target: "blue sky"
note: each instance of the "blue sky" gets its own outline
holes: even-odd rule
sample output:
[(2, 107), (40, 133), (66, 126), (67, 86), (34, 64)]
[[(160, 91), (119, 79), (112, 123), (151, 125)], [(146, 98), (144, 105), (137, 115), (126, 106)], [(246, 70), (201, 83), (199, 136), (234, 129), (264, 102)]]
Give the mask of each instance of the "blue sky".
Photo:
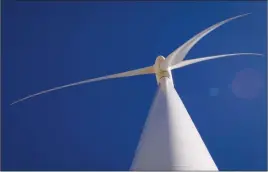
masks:
[(86, 79), (152, 65), (158, 55), (166, 56), (192, 36), (211, 25), (230, 17), (245, 13), (252, 12), (252, 15), (233, 21), (216, 30), (202, 40), (191, 50), (186, 59), (226, 53), (245, 52), (263, 53), (265, 57), (245, 56), (204, 62), (173, 71), (174, 84), (211, 154), (220, 170), (266, 170), (266, 77), (266, 30), (266, 2), (117, 2), (16, 2), (12, 0), (2, 1), (2, 142), (2, 170), (128, 170), (146, 118), (157, 89), (157, 84), (153, 75), (111, 80), (79, 86), (47, 94), (13, 106), (8, 106), (11, 102), (26, 95), (57, 86)]

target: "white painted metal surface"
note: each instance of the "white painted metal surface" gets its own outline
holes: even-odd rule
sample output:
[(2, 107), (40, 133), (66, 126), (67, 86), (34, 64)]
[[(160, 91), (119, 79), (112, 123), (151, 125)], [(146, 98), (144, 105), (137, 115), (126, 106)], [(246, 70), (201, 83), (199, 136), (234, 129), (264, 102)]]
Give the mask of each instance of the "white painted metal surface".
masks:
[(166, 170), (164, 171), (173, 170), (179, 171), (188, 170), (211, 170), (218, 171), (217, 167), (213, 160), (200, 135), (186, 109), (182, 101), (168, 78), (164, 77), (160, 81), (159, 89), (153, 104), (144, 128), (131, 168), (131, 170), (139, 171), (154, 170)]

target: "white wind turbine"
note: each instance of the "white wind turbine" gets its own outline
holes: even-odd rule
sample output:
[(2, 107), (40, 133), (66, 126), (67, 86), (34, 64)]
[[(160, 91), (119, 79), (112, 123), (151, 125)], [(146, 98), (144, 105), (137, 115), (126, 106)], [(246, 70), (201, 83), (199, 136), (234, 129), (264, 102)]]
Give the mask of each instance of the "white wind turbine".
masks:
[[(226, 57), (242, 55), (254, 55), (261, 56), (261, 54), (253, 53), (246, 53), (224, 54), (188, 60), (184, 60), (184, 59), (192, 47), (201, 39), (212, 31), (224, 24), (232, 20), (246, 16), (247, 14), (237, 16), (227, 19), (212, 26), (204, 30), (193, 37), (170, 54), (166, 59), (162, 56), (157, 57), (154, 65), (121, 73), (90, 79), (57, 87), (27, 96), (12, 103), (12, 105), (34, 97), (40, 95), (65, 88), (102, 80), (126, 77), (149, 74), (155, 74), (157, 82), (160, 88), (157, 95), (146, 122), (131, 168), (131, 170), (218, 170), (218, 169), (205, 145), (184, 105), (174, 87), (171, 70), (181, 68), (196, 63), (209, 60)], [(162, 103), (160, 98), (162, 95)]]

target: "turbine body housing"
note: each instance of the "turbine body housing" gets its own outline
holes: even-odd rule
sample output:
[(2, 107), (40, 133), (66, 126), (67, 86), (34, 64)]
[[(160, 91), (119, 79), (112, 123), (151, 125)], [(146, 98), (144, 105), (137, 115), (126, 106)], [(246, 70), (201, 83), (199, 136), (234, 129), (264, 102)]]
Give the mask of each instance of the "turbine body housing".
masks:
[(154, 68), (156, 76), (157, 83), (158, 85), (160, 84), (160, 80), (163, 78), (165, 78), (165, 77), (170, 79), (172, 83), (173, 86), (173, 80), (170, 68), (165, 68), (161, 67), (164, 65), (160, 65), (165, 61), (165, 58), (162, 56), (158, 56), (156, 59), (154, 66)]

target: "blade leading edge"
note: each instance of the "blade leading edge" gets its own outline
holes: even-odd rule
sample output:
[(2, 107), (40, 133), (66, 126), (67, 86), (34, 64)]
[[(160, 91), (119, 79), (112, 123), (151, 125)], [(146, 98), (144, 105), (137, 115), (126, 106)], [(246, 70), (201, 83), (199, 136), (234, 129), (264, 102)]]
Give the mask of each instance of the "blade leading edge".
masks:
[(11, 105), (13, 105), (17, 103), (34, 97), (40, 95), (50, 92), (58, 90), (69, 87), (75, 86), (92, 82), (95, 82), (103, 80), (119, 78), (126, 77), (141, 75), (149, 74), (153, 74), (154, 73), (154, 69), (151, 65), (150, 67), (147, 67), (134, 70), (129, 71), (116, 74), (109, 75), (101, 77), (90, 79), (78, 82), (73, 83), (66, 85), (61, 86), (46, 90), (28, 96), (18, 100), (12, 103)]
[(225, 57), (238, 56), (244, 55), (248, 55), (263, 56), (262, 54), (254, 53), (236, 53), (234, 54), (226, 54), (211, 56), (203, 57), (194, 59), (186, 60), (183, 61), (173, 66), (171, 66), (171, 70), (176, 69), (187, 66), (193, 64), (198, 63), (204, 61), (216, 59)]
[(193, 37), (181, 46), (178, 48), (167, 57), (164, 64), (164, 68), (169, 68), (167, 67), (173, 66), (182, 61), (188, 53), (193, 46), (200, 40), (208, 34), (214, 30), (228, 22), (233, 20), (239, 18), (249, 15), (251, 13), (246, 13), (248, 14), (244, 14), (233, 17), (217, 23), (214, 25), (204, 30)]

